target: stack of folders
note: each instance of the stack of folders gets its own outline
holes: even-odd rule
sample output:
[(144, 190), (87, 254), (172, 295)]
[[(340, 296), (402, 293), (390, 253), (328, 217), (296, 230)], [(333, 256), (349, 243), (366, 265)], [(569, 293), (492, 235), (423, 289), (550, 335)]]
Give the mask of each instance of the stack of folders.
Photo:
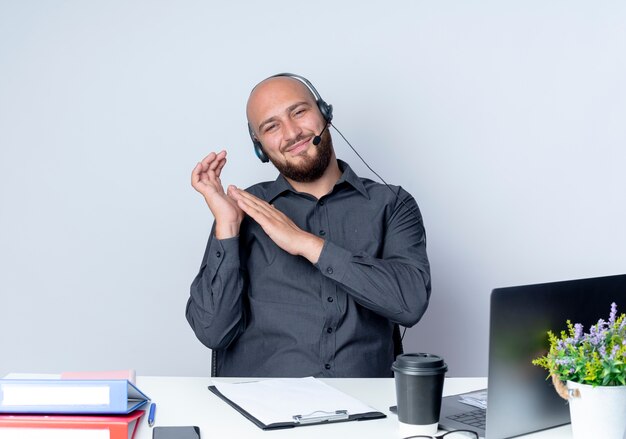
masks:
[(129, 380), (120, 378), (102, 379), (15, 378), (0, 379), (0, 438), (8, 439), (132, 439), (139, 426), (139, 421), (145, 412), (141, 409), (150, 399)]

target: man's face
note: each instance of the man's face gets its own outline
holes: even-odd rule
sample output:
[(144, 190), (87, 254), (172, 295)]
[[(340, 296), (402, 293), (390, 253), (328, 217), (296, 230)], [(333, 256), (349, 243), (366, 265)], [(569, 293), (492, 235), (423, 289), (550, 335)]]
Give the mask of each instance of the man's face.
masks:
[(326, 123), (318, 108), (314, 97), (305, 85), (292, 78), (280, 77), (269, 79), (256, 86), (249, 99), (247, 108), (248, 120), (256, 136), (270, 160), (282, 175), (290, 179), (299, 182), (311, 182), (320, 178), (328, 166), (332, 156), (332, 140), (327, 130), (322, 134), (322, 140), (318, 146), (313, 145), (311, 140), (323, 130)]

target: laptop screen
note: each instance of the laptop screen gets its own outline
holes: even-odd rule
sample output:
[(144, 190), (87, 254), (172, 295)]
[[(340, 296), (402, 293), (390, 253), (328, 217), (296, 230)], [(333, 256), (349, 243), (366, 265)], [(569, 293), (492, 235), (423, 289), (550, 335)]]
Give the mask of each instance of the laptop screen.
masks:
[(609, 316), (611, 302), (617, 303), (619, 312), (626, 311), (626, 275), (612, 276), (494, 289), (491, 295), (488, 385), (488, 403), (486, 423), (486, 438), (491, 439), (506, 438), (569, 423), (569, 408), (566, 401), (558, 396), (550, 380), (546, 380), (547, 370), (531, 365), (532, 360), (546, 353), (548, 348), (547, 331), (551, 330), (557, 334), (566, 329), (566, 320), (583, 324), (586, 331), (601, 318), (605, 319)]

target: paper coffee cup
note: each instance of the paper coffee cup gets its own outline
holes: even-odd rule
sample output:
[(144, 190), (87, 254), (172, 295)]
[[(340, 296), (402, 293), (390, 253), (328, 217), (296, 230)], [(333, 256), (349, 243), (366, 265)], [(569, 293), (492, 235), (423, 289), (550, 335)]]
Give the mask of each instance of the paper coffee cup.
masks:
[(404, 437), (412, 435), (433, 435), (437, 433), (441, 406), (443, 387), (447, 366), (442, 358), (436, 355), (424, 353), (409, 353), (398, 356), (392, 366), (395, 378), (398, 418), (400, 425), (400, 435)]

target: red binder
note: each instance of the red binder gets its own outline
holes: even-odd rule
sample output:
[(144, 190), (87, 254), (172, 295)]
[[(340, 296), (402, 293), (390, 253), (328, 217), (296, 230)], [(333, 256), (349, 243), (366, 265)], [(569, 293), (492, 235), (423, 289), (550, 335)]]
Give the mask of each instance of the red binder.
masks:
[[(144, 415), (144, 410), (137, 410), (127, 415), (110, 415), (104, 416), (82, 415), (27, 415), (23, 414), (7, 415), (0, 415), (0, 437), (24, 437), (25, 429), (31, 429), (32, 437), (41, 438), (59, 438), (64, 436), (63, 431), (82, 430), (81, 437), (90, 438), (108, 437), (110, 439), (132, 439), (140, 424), (139, 419)], [(18, 429), (13, 436), (10, 429)]]

